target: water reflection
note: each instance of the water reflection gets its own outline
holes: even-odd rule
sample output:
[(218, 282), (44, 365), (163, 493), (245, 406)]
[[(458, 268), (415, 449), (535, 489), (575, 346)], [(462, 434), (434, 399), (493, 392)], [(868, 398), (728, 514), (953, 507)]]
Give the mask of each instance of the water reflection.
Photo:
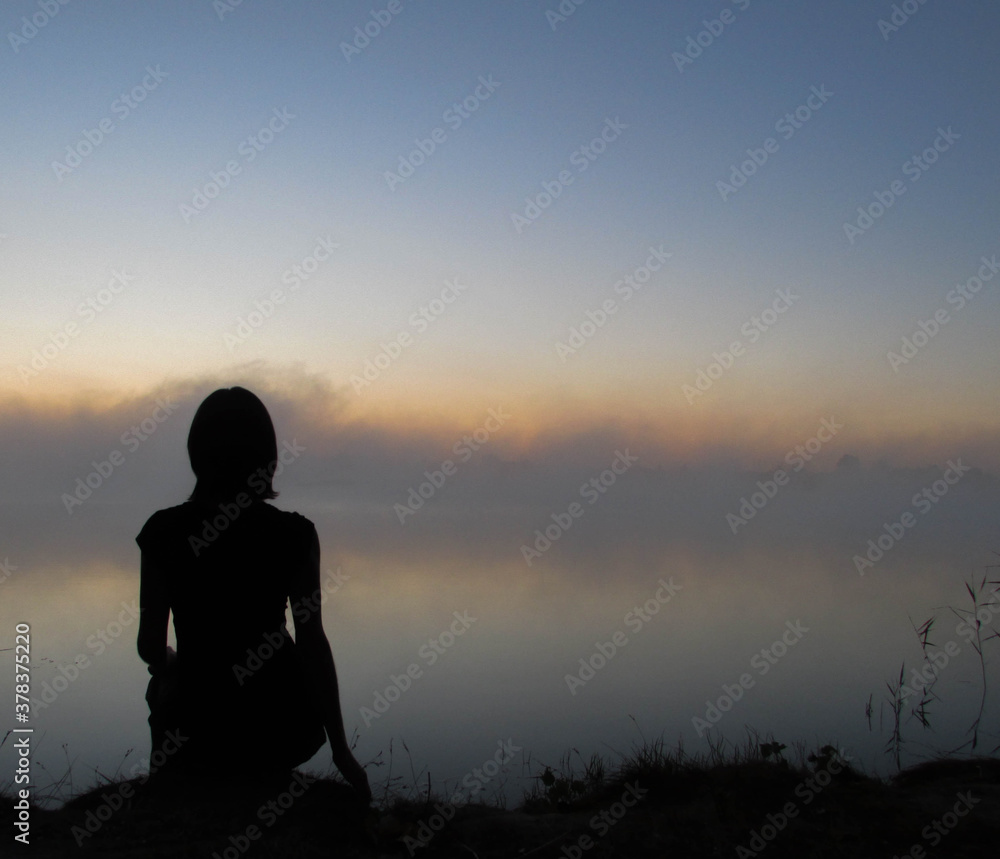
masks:
[[(699, 718), (738, 742), (748, 724), (787, 743), (842, 744), (868, 768), (889, 768), (879, 749), (888, 735), (878, 732), (878, 699), (903, 662), (916, 667), (921, 655), (909, 618), (919, 622), (944, 603), (960, 604), (963, 578), (992, 559), (989, 553), (949, 559), (949, 549), (905, 553), (877, 575), (857, 576), (842, 545), (792, 541), (788, 547), (700, 548), (680, 542), (622, 539), (590, 557), (567, 551), (546, 557), (544, 570), (526, 567), (513, 539), (499, 547), (426, 534), (409, 546), (370, 539), (371, 528), (344, 528), (344, 517), (318, 508), (302, 510), (317, 522), (325, 551), (321, 565), (329, 593), (321, 611), (338, 664), (347, 733), (358, 732), (358, 760), (387, 759), (392, 741), (394, 773), (410, 774), (408, 758), (443, 789), (489, 755), (499, 739), (510, 739), (536, 760), (554, 764), (566, 750), (626, 752), (641, 734), (681, 741), (690, 752), (707, 747), (698, 730)], [(77, 788), (147, 754), (146, 670), (136, 654), (137, 551), (132, 565), (107, 562), (69, 563), (65, 554), (46, 564), (41, 550), (4, 582), (0, 621), (7, 630), (21, 620), (31, 622), (38, 759), (53, 780), (71, 765)], [(971, 686), (979, 664), (951, 620), (942, 611), (938, 647), (954, 639), (962, 651), (941, 674), (935, 735), (909, 734), (945, 747), (958, 744), (978, 702)], [(875, 693), (875, 732), (868, 732), (864, 703)], [(309, 766), (325, 772), (330, 754), (324, 748)], [(518, 798), (519, 766), (505, 785)], [(12, 663), (3, 661), (3, 683), (13, 683)], [(387, 765), (371, 772), (373, 784), (389, 773)], [(12, 759), (4, 747), (4, 772)], [(675, 586), (667, 601), (664, 582)], [(790, 628), (801, 632), (789, 643)]]

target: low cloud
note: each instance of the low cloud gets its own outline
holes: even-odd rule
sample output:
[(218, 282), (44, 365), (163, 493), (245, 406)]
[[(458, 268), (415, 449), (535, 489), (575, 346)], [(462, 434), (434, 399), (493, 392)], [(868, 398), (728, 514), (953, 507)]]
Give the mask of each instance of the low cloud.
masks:
[[(797, 469), (781, 455), (766, 467), (749, 468), (740, 461), (738, 444), (692, 462), (671, 461), (649, 432), (633, 433), (615, 422), (561, 428), (557, 446), (544, 433), (531, 445), (517, 431), (517, 414), (490, 432), (486, 410), (479, 425), (412, 430), (403, 421), (384, 426), (351, 412), (352, 392), (299, 368), (279, 370), (252, 363), (231, 376), (169, 381), (132, 396), (47, 404), (9, 396), (0, 419), (7, 455), (3, 465), (0, 498), (9, 528), (0, 557), (47, 567), (77, 568), (105, 562), (128, 568), (138, 563), (133, 537), (153, 510), (183, 502), (194, 485), (184, 446), (191, 420), (199, 402), (216, 388), (240, 383), (259, 394), (271, 411), (280, 443), (294, 441), (306, 451), (276, 480), (279, 507), (300, 510), (317, 522), (327, 552), (378, 556), (389, 566), (420, 559), (465, 560), (471, 569), (490, 570), (503, 563), (522, 564), (522, 546), (535, 547), (537, 532), (561, 533), (530, 569), (556, 569), (587, 579), (627, 564), (647, 566), (685, 545), (729, 559), (747, 551), (820, 551), (852, 574), (851, 557), (908, 510), (917, 518), (891, 559), (893, 564), (915, 552), (960, 556), (1000, 548), (995, 512), (1000, 504), (1000, 481), (958, 448), (952, 458), (971, 468), (923, 513), (913, 497), (942, 479), (948, 458), (918, 466), (897, 464), (851, 445), (849, 432), (830, 440), (821, 465), (811, 462)], [(115, 450), (119, 461), (84, 503), (69, 509), (64, 497), (91, 472), (108, 468)], [(619, 476), (610, 469), (617, 454), (638, 458)], [(582, 514), (565, 519), (574, 502)], [(780, 469), (787, 479), (779, 486), (774, 477)]]

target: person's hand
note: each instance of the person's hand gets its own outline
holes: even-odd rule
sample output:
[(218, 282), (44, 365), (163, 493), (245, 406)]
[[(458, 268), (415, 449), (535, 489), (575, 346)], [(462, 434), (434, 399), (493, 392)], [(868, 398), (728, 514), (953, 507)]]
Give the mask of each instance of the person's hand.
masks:
[(372, 799), (372, 793), (369, 784), (367, 775), (364, 769), (352, 756), (350, 762), (344, 765), (339, 767), (343, 775), (366, 806), (370, 804)]
[(334, 761), (343, 776), (366, 805), (371, 804), (372, 796), (366, 772), (356, 760), (350, 750), (345, 748), (338, 754), (334, 753)]
[(171, 675), (176, 665), (177, 657), (176, 652), (172, 646), (166, 644), (162, 661), (149, 664), (147, 670), (150, 675)]

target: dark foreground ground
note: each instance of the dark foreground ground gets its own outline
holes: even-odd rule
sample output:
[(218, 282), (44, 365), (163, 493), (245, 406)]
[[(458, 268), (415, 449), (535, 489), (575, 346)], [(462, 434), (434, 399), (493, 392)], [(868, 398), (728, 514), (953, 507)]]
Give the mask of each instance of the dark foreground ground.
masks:
[[(545, 773), (536, 792), (514, 811), (469, 804), (453, 807), (441, 799), (419, 802), (396, 800), (377, 810), (360, 808), (345, 787), (331, 780), (283, 777), (283, 782), (257, 786), (214, 780), (202, 786), (158, 784), (156, 780), (108, 783), (72, 800), (57, 811), (31, 811), (31, 844), (27, 849), (13, 841), (6, 825), (0, 854), (45, 857), (198, 857), (226, 859), (245, 857), (480, 857), (576, 857), (750, 857), (914, 857), (997, 857), (1000, 853), (1000, 761), (992, 758), (927, 762), (887, 783), (857, 774), (829, 748), (801, 767), (773, 758), (724, 763), (634, 762), (609, 776), (590, 770), (581, 776)], [(6, 822), (13, 811), (9, 796), (0, 800)]]

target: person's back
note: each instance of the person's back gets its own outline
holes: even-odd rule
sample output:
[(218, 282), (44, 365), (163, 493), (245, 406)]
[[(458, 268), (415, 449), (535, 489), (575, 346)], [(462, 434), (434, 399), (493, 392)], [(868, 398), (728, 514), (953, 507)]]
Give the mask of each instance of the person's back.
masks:
[[(285, 623), (287, 599), (293, 579), (304, 570), (315, 529), (310, 521), (298, 514), (281, 511), (264, 502), (220, 508), (190, 501), (154, 514), (136, 539), (145, 554), (157, 559), (151, 573), (163, 581), (147, 583), (163, 591), (172, 611), (177, 644), (176, 678), (178, 705), (168, 718), (191, 742), (184, 757), (195, 762), (209, 757), (213, 765), (260, 768), (292, 767), (309, 758), (325, 741), (321, 718), (306, 685), (300, 659)], [(248, 744), (259, 748), (250, 759), (247, 754)], [(266, 742), (280, 733), (282, 742)]]

